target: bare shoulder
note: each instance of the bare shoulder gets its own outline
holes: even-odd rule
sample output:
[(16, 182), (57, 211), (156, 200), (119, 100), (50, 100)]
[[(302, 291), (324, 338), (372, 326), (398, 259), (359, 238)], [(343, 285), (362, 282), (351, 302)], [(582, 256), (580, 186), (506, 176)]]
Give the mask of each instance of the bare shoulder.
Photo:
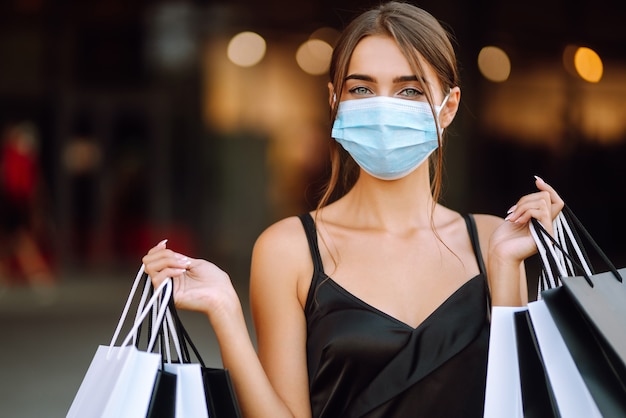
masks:
[[(293, 216), (281, 220), (273, 224), (263, 231), (257, 239), (254, 246), (253, 256), (258, 255), (265, 257), (277, 256), (279, 259), (287, 255), (292, 256), (296, 256), (307, 246), (307, 242), (302, 223), (298, 217)], [(288, 262), (288, 260), (283, 261)]]
[(251, 288), (260, 286), (270, 288), (279, 287), (283, 290), (291, 291), (295, 290), (300, 294), (299, 286), (302, 280), (312, 276), (312, 262), (304, 229), (301, 221), (298, 217), (292, 216), (281, 220), (273, 224), (263, 231), (257, 239), (253, 248), (251, 270)]

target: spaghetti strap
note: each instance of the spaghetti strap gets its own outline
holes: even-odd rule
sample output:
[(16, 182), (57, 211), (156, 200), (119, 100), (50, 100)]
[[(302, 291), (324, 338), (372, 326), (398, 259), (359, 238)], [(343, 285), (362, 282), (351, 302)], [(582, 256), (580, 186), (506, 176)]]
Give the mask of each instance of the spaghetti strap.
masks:
[(303, 225), (309, 246), (314, 267), (314, 273), (313, 277), (318, 277), (323, 271), (323, 266), (319, 250), (317, 238), (317, 233), (314, 221), (310, 213), (306, 213), (298, 215)]
[(476, 225), (475, 220), (473, 215), (468, 213), (464, 215), (468, 231), (480, 272), (482, 274), (486, 277), (486, 270), (480, 247), (478, 234)]
[[(468, 213), (464, 215), (467, 227), (471, 242), (475, 255), (478, 264), (479, 270), (484, 279), (487, 280), (487, 274), (485, 264), (480, 247), (479, 238), (475, 221), (473, 214)], [(487, 308), (487, 319), (489, 323), (491, 320), (491, 295), (487, 286), (485, 293)]]

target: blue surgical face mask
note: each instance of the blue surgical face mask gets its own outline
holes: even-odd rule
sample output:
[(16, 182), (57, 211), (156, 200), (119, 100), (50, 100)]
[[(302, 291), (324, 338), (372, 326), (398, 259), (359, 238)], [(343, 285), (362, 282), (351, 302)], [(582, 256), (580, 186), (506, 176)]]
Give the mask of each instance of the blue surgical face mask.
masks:
[[(438, 146), (438, 126), (428, 103), (381, 96), (369, 98), (344, 101), (339, 104), (338, 111), (332, 130), (332, 136), (353, 158), (361, 168), (374, 177), (385, 180), (394, 180), (406, 176), (423, 163)], [(437, 121), (441, 109), (449, 98), (448, 94), (440, 106), (436, 106)]]

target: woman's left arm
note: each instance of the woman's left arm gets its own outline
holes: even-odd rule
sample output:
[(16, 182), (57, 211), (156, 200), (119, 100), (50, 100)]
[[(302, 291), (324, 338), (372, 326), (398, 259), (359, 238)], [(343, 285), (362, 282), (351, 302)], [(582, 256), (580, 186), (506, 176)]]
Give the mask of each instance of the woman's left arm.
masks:
[(563, 201), (553, 188), (537, 176), (535, 183), (538, 191), (524, 196), (513, 206), (509, 210), (506, 218), (491, 234), (488, 247), (487, 270), (493, 306), (521, 306), (527, 303), (527, 287), (523, 261), (537, 252), (537, 248), (529, 229), (530, 221), (534, 217), (552, 234), (552, 222), (564, 206)]

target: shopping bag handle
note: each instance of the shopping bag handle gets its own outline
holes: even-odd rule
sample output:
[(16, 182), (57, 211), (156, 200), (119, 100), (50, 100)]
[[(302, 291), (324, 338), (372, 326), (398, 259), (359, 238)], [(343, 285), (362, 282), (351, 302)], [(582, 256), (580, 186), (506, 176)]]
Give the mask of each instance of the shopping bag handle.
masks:
[[(184, 357), (181, 350), (180, 339), (172, 314), (168, 306), (165, 312), (165, 317), (161, 329), (162, 335), (161, 335), (165, 351), (165, 361), (168, 363), (172, 363), (172, 357), (170, 349), (170, 340), (173, 344), (178, 360), (182, 363), (184, 363)], [(173, 296), (168, 303), (173, 303)]]
[[(146, 305), (147, 300), (150, 294), (150, 290), (152, 289), (152, 284), (149, 277), (145, 272), (145, 265), (142, 264), (137, 273), (127, 299), (123, 310), (110, 343), (111, 347), (116, 343), (122, 328), (125, 322), (132, 303), (135, 298), (136, 291), (145, 275), (146, 280), (144, 282), (143, 290), (140, 299), (138, 303), (137, 310), (135, 315), (134, 322), (137, 322)], [(139, 337), (138, 333), (141, 331), (141, 325), (134, 329), (133, 337), (133, 345), (136, 345)], [(156, 310), (152, 318), (156, 320)]]
[[(169, 299), (161, 298), (157, 300), (157, 304), (153, 305), (151, 319), (148, 323), (148, 338), (150, 341), (155, 334), (159, 341), (160, 353), (162, 357), (162, 363), (172, 363), (171, 343), (173, 343), (178, 361), (182, 363), (189, 362), (188, 349), (186, 356), (181, 349), (181, 345), (185, 342), (179, 335), (177, 321), (180, 322), (175, 309), (173, 294)], [(133, 344), (137, 343), (139, 339), (143, 321), (139, 318), (146, 304), (145, 300), (147, 295), (153, 290), (151, 278), (144, 270), (143, 265), (137, 276), (145, 279), (145, 283), (143, 293), (137, 309), (135, 320), (139, 324), (133, 338)], [(165, 310), (165, 315), (162, 321), (158, 321), (157, 314), (159, 307), (163, 302), (166, 305)], [(154, 325), (160, 323), (159, 327)], [(132, 294), (128, 297), (132, 299)], [(149, 347), (150, 351), (154, 347)], [(173, 283), (172, 285), (172, 294), (173, 292)], [(176, 315), (176, 320), (173, 316)]]
[(180, 347), (182, 354), (182, 363), (191, 363), (191, 358), (189, 350), (190, 346), (195, 356), (202, 367), (206, 367), (205, 363), (200, 354), (199, 351), (191, 339), (179, 316), (174, 302), (174, 298), (171, 298), (169, 302), (168, 311), (171, 315), (173, 319), (173, 323), (177, 333)]
[[(572, 230), (578, 242), (582, 243), (578, 231), (583, 234), (584, 239), (588, 242), (614, 275), (619, 282), (622, 282), (622, 278), (616, 268), (608, 257), (596, 242), (582, 223), (568, 206), (564, 206), (563, 211), (565, 218), (569, 221), (565, 225), (571, 222), (575, 226)], [(580, 246), (581, 249), (584, 253), (584, 247)]]
[[(142, 265), (137, 276), (144, 279), (144, 284), (143, 289), (136, 311), (134, 321), (137, 321), (141, 313), (145, 306), (147, 300), (154, 290), (150, 278), (144, 270)], [(153, 309), (151, 319), (148, 323), (148, 334), (151, 335), (152, 331), (152, 324), (156, 319), (158, 307), (153, 305)], [(132, 344), (139, 347), (139, 343), (142, 326), (140, 325), (134, 334)], [(128, 303), (134, 299), (134, 295), (132, 291), (129, 295)]]
[[(159, 352), (162, 356), (162, 363), (172, 363), (171, 343), (173, 343), (178, 360), (182, 362), (182, 354), (180, 349), (179, 340), (171, 313), (166, 309), (163, 321), (161, 327), (155, 327), (157, 319), (158, 308), (163, 301), (161, 297), (152, 308), (152, 313), (147, 327), (148, 333), (148, 341), (154, 333), (157, 333)], [(140, 268), (139, 275), (144, 281), (144, 287), (141, 299), (138, 304), (135, 321), (138, 320), (145, 306), (148, 297), (154, 290), (150, 276)], [(140, 336), (142, 329), (142, 320), (134, 333), (132, 344), (139, 347)], [(130, 297), (131, 300), (133, 298), (132, 291)]]
[[(622, 277), (610, 260), (595, 241), (579, 219), (573, 213), (569, 207), (565, 205), (562, 211), (564, 218), (564, 227), (569, 228), (569, 222), (575, 226), (570, 231), (573, 237), (572, 244), (577, 254), (578, 259), (571, 255), (569, 251), (547, 232), (541, 223), (537, 219), (531, 218), (532, 225), (531, 232), (538, 243), (538, 247), (539, 251), (542, 256), (542, 264), (544, 264), (544, 269), (551, 271), (550, 267), (545, 264), (544, 258), (546, 255), (541, 247), (540, 243), (551, 252), (552, 259), (559, 270), (561, 276), (568, 274), (562, 269), (562, 265), (557, 262), (558, 258), (555, 252), (554, 247), (556, 247), (564, 257), (576, 267), (580, 271), (590, 287), (595, 287), (590, 277), (593, 273), (590, 268), (586, 265), (589, 258), (584, 249), (579, 231), (601, 258), (618, 281), (622, 283)], [(547, 244), (546, 237), (553, 245), (553, 247)]]
[[(163, 321), (168, 304), (167, 303), (171, 297), (172, 293), (172, 282), (170, 278), (168, 278), (159, 285), (154, 291), (153, 295), (147, 303), (141, 314), (134, 324), (121, 345), (122, 347), (128, 345), (133, 337), (137, 329), (149, 314), (154, 313), (154, 307), (157, 307), (157, 313), (154, 322), (154, 327), (157, 329), (162, 326)], [(153, 332), (150, 336), (146, 351), (152, 352), (155, 344), (158, 333)]]
[[(135, 338), (137, 330), (146, 317), (153, 311), (153, 307), (160, 301), (165, 302), (160, 304), (156, 317), (155, 324), (157, 328), (161, 326), (165, 312), (168, 306), (167, 302), (171, 299), (172, 291), (172, 281), (168, 278), (159, 285), (156, 289), (139, 316), (134, 322), (132, 327), (121, 344), (121, 347), (125, 347), (130, 343), (131, 339)], [(158, 333), (152, 333), (148, 342), (147, 351), (151, 352), (154, 346)], [(118, 324), (118, 329), (116, 329), (116, 334), (119, 334), (119, 330), (127, 313), (129, 305), (127, 305)], [(116, 335), (113, 336), (115, 337), (111, 342), (107, 356), (109, 356), (116, 341)]]
[[(110, 346), (112, 346), (116, 343), (124, 323), (125, 323), (131, 304), (134, 298), (134, 296), (144, 274), (145, 266), (142, 264), (138, 272), (137, 273), (126, 302), (110, 343)], [(145, 302), (147, 298), (148, 293), (146, 287), (141, 297), (137, 313), (135, 317), (135, 323), (139, 317), (141, 312), (145, 306)], [(136, 339), (136, 333), (135, 336)]]
[[(565, 238), (561, 242), (550, 235), (539, 221), (533, 218), (531, 221), (530, 230), (532, 236), (535, 241), (540, 258), (542, 268), (539, 280), (539, 291), (556, 287), (560, 285), (560, 277), (576, 274), (576, 271), (589, 271), (588, 263), (582, 259), (580, 263), (574, 258), (570, 254), (564, 247), (566, 247)], [(555, 235), (560, 233), (562, 213), (559, 214), (553, 223), (553, 228)], [(549, 237), (554, 245), (549, 245), (545, 237)], [(557, 254), (555, 246), (560, 250)]]

